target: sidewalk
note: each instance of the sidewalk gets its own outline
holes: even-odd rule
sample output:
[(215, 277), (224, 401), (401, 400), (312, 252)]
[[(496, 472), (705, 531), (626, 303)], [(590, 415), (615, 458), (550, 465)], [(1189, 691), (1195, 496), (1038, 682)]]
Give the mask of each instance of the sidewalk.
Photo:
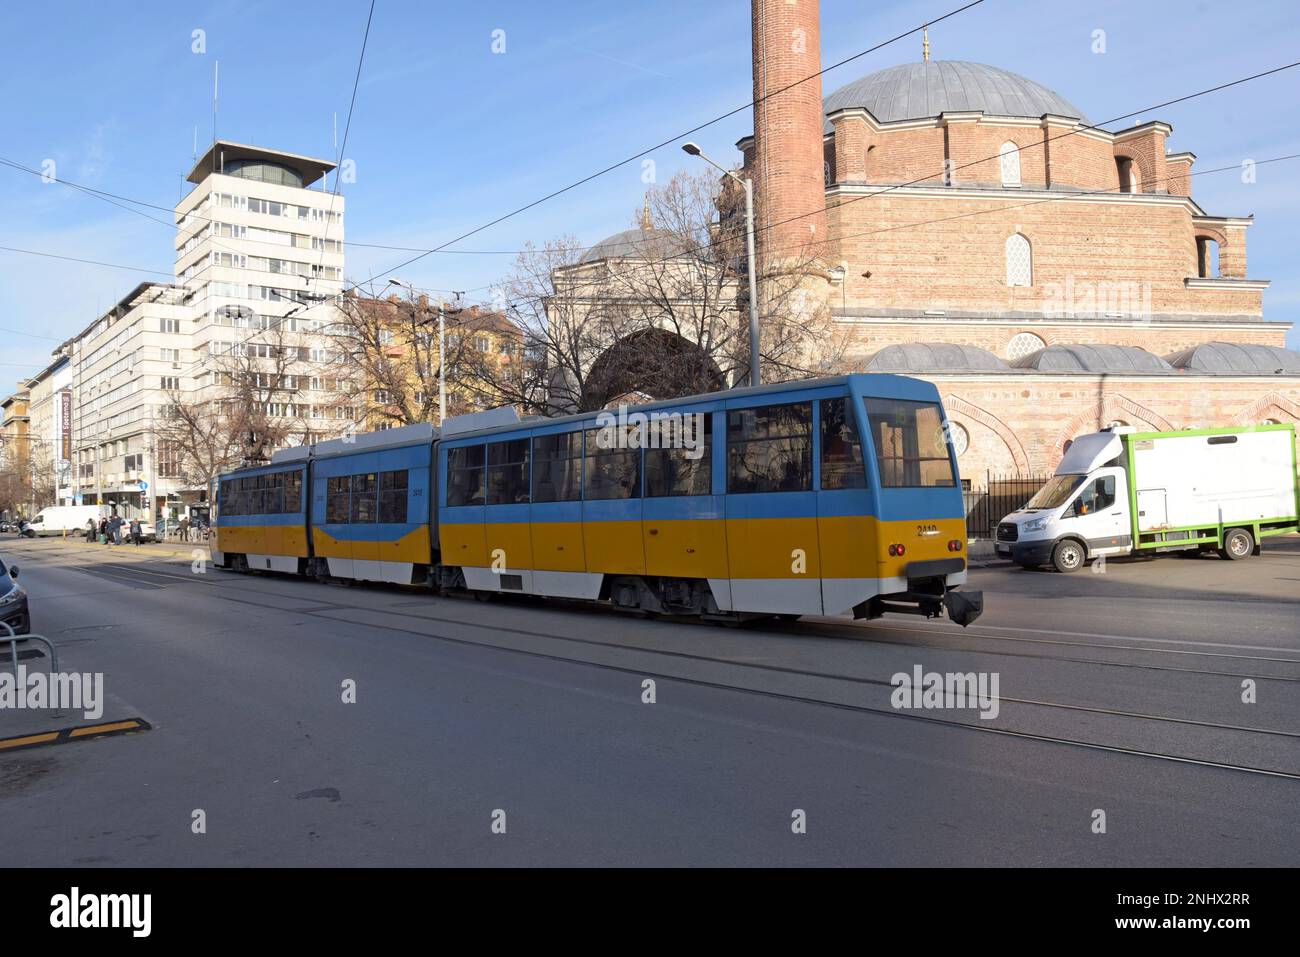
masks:
[(189, 559), (193, 557), (192, 553), (196, 548), (207, 555), (209, 551), (208, 542), (183, 542), (173, 538), (157, 542), (147, 542), (137, 546), (124, 539), (122, 545), (106, 545), (98, 541), (86, 542), (84, 535), (70, 535), (65, 538), (56, 536), (52, 539), (70, 546), (81, 546), (87, 549), (97, 548), (103, 551), (122, 552), (127, 551), (141, 555), (174, 557)]
[(975, 567), (988, 567), (993, 565), (1010, 564), (1008, 559), (997, 556), (994, 550), (994, 542), (990, 539), (976, 539), (968, 541), (968, 562)]

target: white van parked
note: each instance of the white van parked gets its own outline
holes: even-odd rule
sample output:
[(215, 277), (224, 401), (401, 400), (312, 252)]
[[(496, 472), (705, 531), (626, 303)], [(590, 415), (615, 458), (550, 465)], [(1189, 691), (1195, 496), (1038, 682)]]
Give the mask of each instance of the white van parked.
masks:
[(24, 534), (28, 537), (62, 535), (65, 531), (71, 534), (85, 531), (88, 521), (98, 522), (100, 515), (100, 505), (82, 505), (80, 506), (52, 506), (42, 509), (32, 521), (27, 524)]
[(1294, 425), (1282, 424), (1155, 433), (1123, 427), (1078, 437), (1065, 454), (1053, 477), (1024, 507), (1004, 517), (996, 532), (995, 552), (1026, 567), (1050, 564), (1060, 572), (1073, 572), (1095, 557), (1182, 550), (1214, 551), (1232, 561), (1257, 554), (1263, 537), (1300, 531), (1300, 499)]

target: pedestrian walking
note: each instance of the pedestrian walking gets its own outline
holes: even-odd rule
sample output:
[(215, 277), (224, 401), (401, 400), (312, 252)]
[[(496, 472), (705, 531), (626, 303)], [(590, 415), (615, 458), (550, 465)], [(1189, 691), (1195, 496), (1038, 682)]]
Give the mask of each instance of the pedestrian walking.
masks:
[(116, 545), (122, 545), (122, 528), (125, 523), (124, 519), (120, 516), (115, 515), (110, 523), (113, 542)]
[(94, 543), (96, 535), (96, 526), (93, 519), (88, 519), (87, 526), (85, 533), (85, 538), (88, 543)]
[(188, 516), (181, 518), (178, 527), (178, 533), (181, 541), (188, 541), (190, 524)]
[(141, 524), (138, 518), (133, 518), (130, 522), (129, 529), (130, 539), (133, 544), (138, 547), (142, 542), (142, 529)]
[(98, 528), (100, 540), (101, 543), (106, 544), (110, 542), (108, 531), (108, 522), (107, 518), (101, 518)]

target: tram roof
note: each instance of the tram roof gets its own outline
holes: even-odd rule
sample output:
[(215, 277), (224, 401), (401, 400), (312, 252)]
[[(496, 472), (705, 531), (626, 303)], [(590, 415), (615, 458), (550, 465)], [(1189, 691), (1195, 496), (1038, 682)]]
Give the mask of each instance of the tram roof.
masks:
[[(429, 443), (441, 439), (458, 442), (494, 435), (516, 433), (537, 428), (548, 428), (590, 421), (607, 408), (554, 417), (532, 417), (515, 422), (441, 436), (439, 428), (423, 423), (370, 433), (359, 433), (350, 441), (336, 439), (276, 452), (270, 464), (242, 467), (222, 474), (221, 478), (282, 470), (307, 461)], [(850, 382), (871, 382), (874, 386), (864, 390), (884, 398), (901, 397), (904, 389), (887, 387), (891, 383), (914, 383), (934, 388), (930, 383), (912, 377), (887, 373), (852, 373), (844, 375), (749, 386), (628, 406), (629, 411), (642, 412), (677, 409), (694, 405), (761, 396), (848, 386)]]
[[(891, 382), (904, 382), (920, 384), (934, 389), (930, 383), (912, 377), (883, 373), (853, 373), (838, 376), (780, 382), (752, 387), (748, 386), (627, 406), (628, 412), (647, 412), (677, 409), (688, 406), (761, 396), (847, 386), (852, 381), (877, 383), (877, 388), (867, 388), (867, 392), (877, 392), (883, 398), (895, 397), (903, 398), (903, 389), (886, 387)], [(517, 423), (457, 433), (443, 437), (449, 442), (505, 433), (520, 432), (536, 428), (548, 428), (589, 421), (604, 411), (614, 411), (609, 409), (601, 409), (569, 414), (564, 416), (526, 418)]]

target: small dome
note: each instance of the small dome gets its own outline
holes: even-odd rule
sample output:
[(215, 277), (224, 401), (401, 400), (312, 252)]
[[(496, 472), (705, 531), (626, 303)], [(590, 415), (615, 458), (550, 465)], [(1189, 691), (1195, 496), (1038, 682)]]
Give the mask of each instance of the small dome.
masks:
[(1300, 374), (1300, 352), (1275, 346), (1221, 342), (1209, 342), (1166, 356), (1173, 368), (1202, 374)]
[(1010, 367), (1001, 359), (992, 353), (973, 346), (948, 343), (907, 343), (887, 346), (870, 357), (866, 364), (866, 370), (874, 372), (920, 373), (931, 372), (969, 372), (1008, 371)]
[(1078, 119), (1086, 124), (1088, 120), (1080, 109), (1052, 90), (1023, 76), (990, 65), (961, 61), (921, 61), (902, 64), (872, 73), (840, 87), (823, 99), (826, 114), (846, 108), (866, 108), (880, 123), (934, 117), (944, 112), (981, 111), (989, 115), (1036, 118), (1049, 113)]
[(670, 232), (653, 228), (647, 229), (638, 227), (620, 232), (606, 238), (591, 247), (580, 259), (580, 263), (592, 263), (607, 259), (662, 259), (688, 252), (692, 247), (679, 236)]
[(1174, 371), (1173, 366), (1158, 356), (1137, 347), (1105, 344), (1087, 345), (1081, 343), (1049, 346), (1012, 362), (1013, 368), (1030, 369), (1042, 372), (1076, 372), (1118, 374), (1137, 373), (1168, 373)]

